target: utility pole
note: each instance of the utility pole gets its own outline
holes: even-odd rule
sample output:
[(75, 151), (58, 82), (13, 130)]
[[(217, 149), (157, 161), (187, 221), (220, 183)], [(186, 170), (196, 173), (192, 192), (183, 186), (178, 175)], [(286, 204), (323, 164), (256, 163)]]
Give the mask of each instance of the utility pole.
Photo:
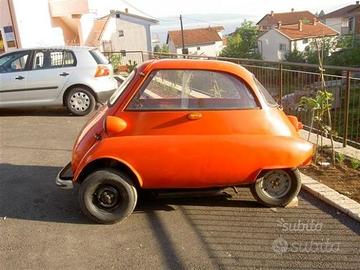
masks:
[[(181, 29), (182, 45), (182, 54), (187, 54), (187, 50), (185, 48), (184, 35), (183, 24), (182, 19), (182, 15), (180, 15), (180, 21)], [(185, 59), (185, 56), (184, 57)]]

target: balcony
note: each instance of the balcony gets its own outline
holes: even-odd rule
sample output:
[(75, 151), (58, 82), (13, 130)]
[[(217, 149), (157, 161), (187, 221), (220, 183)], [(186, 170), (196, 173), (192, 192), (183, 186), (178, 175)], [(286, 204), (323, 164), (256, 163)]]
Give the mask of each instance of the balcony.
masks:
[(49, 0), (49, 4), (50, 12), (52, 17), (62, 17), (74, 15), (79, 15), (89, 13), (89, 5), (88, 0), (79, 0), (75, 1), (69, 0)]

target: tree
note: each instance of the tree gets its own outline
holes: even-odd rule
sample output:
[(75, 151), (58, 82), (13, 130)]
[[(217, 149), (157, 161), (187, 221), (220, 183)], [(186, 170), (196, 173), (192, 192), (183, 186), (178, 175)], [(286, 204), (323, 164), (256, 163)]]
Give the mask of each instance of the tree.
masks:
[(163, 44), (160, 48), (160, 45), (156, 45), (154, 48), (154, 56), (157, 58), (165, 58), (169, 57), (169, 48), (167, 44)]
[(304, 53), (299, 51), (296, 48), (295, 50), (288, 52), (285, 56), (285, 60), (288, 62), (303, 63), (305, 62), (305, 58)]
[(169, 53), (169, 48), (167, 44), (163, 44), (160, 48), (160, 45), (157, 44), (154, 48), (154, 52), (157, 53)]
[(224, 57), (245, 58), (251, 58), (260, 59), (261, 57), (257, 49), (257, 39), (259, 32), (256, 26), (254, 26), (252, 22), (248, 21), (244, 21), (239, 28), (237, 28), (235, 32), (228, 38), (227, 45), (219, 55)]

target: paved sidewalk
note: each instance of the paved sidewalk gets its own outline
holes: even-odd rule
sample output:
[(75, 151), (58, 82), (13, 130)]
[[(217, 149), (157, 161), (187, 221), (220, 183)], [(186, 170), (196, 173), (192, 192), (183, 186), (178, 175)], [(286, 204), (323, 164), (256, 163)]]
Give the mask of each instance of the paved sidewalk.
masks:
[[(360, 150), (350, 146), (344, 147), (343, 148), (343, 144), (339, 142), (334, 142), (336, 152), (341, 153), (349, 157), (359, 159), (360, 161)], [(309, 132), (304, 130), (300, 130), (300, 133), (301, 137), (307, 140)], [(310, 142), (315, 143), (316, 143), (316, 134), (311, 134), (310, 138)], [(323, 145), (331, 145), (331, 143), (330, 139), (324, 138), (323, 139)]]
[(360, 222), (360, 203), (357, 202), (341, 194), (329, 187), (315, 180), (308, 176), (301, 174), (302, 180), (302, 188), (318, 198), (347, 214), (356, 220)]

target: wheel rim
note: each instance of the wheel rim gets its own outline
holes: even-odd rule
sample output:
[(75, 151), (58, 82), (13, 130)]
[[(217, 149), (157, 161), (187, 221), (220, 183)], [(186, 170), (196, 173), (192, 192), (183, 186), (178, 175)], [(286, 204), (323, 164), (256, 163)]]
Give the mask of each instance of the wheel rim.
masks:
[(279, 170), (275, 170), (277, 171), (272, 171), (265, 174), (262, 181), (261, 189), (265, 195), (271, 198), (279, 199), (285, 196), (289, 191), (291, 187), (291, 178), (289, 174), (287, 172)]
[(121, 194), (118, 189), (110, 185), (106, 185), (97, 188), (93, 195), (93, 200), (95, 205), (100, 208), (108, 210), (110, 210), (114, 209), (118, 207), (121, 201)]
[(86, 111), (90, 106), (91, 101), (89, 95), (84, 92), (78, 91), (80, 92), (75, 92), (70, 98), (70, 104), (72, 109), (76, 111)]

